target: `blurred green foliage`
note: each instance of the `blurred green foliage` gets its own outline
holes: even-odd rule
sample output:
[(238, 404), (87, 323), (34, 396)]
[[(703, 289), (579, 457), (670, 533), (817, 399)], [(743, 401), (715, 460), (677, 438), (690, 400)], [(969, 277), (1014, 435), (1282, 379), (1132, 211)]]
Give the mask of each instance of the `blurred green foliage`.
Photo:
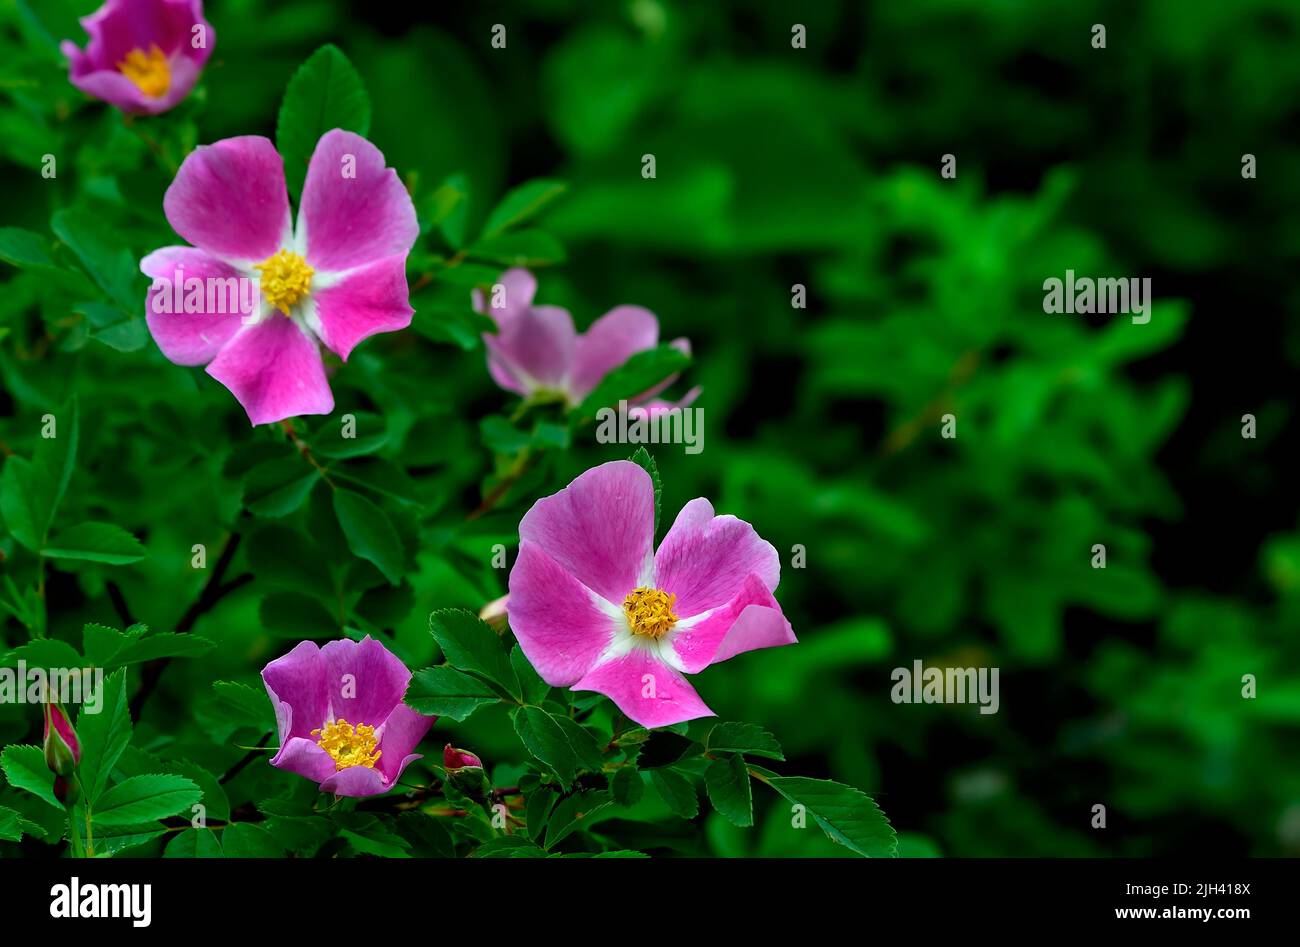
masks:
[[(167, 666), (136, 724), (128, 776), (168, 763), (225, 772), (245, 755), (233, 738), (259, 711), (257, 669), (302, 637), (382, 634), (413, 668), (437, 658), (426, 620), (434, 608), (479, 608), (506, 591), (493, 546), (514, 546), (521, 512), (588, 466), (629, 453), (544, 414), (533, 427), (489, 380), (468, 293), (520, 257), (538, 271), (541, 301), (570, 307), (580, 329), (620, 302), (653, 309), (667, 338), (689, 336), (708, 429), (702, 455), (659, 447), (666, 514), (697, 495), (752, 523), (784, 556), (779, 597), (802, 643), (711, 668), (696, 683), (723, 720), (754, 720), (778, 735), (792, 768), (863, 788), (891, 815), (905, 856), (1300, 854), (1300, 549), (1293, 461), (1284, 460), (1300, 341), (1295, 322), (1300, 193), (1298, 10), (1292, 2), (993, 4), (956, 0), (811, 4), (534, 1), (409, 23), (409, 13), (317, 0), (212, 0), (217, 50), (197, 94), (167, 117), (129, 122), (68, 86), (56, 45), (93, 2), (0, 0), (0, 126), (5, 224), (43, 236), (5, 238), (0, 309), (0, 448), (39, 465), (41, 415), (77, 404), (80, 440), (54, 528), (112, 523), (144, 544), (126, 563), (31, 556), (7, 511), (1, 598), (11, 647), (37, 628), (77, 645), (85, 622), (193, 631), (216, 647)], [(374, 103), (369, 134), (412, 188), (425, 236), (411, 260), (414, 330), (368, 341), (333, 378), (336, 417), (295, 421), (294, 436), (391, 522), (397, 545), (367, 558), (338, 528), (330, 493), (277, 426), (253, 431), (229, 394), (201, 373), (168, 364), (142, 328), (140, 256), (175, 240), (161, 214), (161, 194), (189, 147), (235, 134), (273, 134), (281, 94), (294, 70), (322, 42), (335, 42), (358, 68)], [(756, 830), (739, 830), (717, 813), (645, 843), (690, 854), (835, 855), (820, 833), (791, 832), (786, 809), (756, 797)], [(1042, 281), (1069, 268), (1086, 275), (1154, 276), (1152, 321), (1043, 314)], [(913, 662), (1001, 667), (1001, 712), (891, 703), (889, 672)], [(567, 182), (503, 257), (472, 243), (508, 190), (533, 179)], [(509, 719), (480, 714), (450, 731), (508, 781), (521, 772)], [(284, 778), (257, 761), (223, 787), (232, 809), (277, 791)], [(0, 707), (0, 742), (34, 742), (30, 708)], [(223, 548), (235, 587), (190, 619)], [(0, 802), (56, 834), (43, 803), (6, 788)], [(361, 441), (338, 441), (337, 414), (356, 415)], [(1245, 152), (1259, 156), (1259, 179), (1241, 179)], [(807, 26), (807, 49), (791, 48), (793, 18)], [(1108, 48), (1091, 48), (1091, 24), (1108, 25)], [(1258, 416), (1258, 439), (1240, 438), (1243, 413)], [(191, 567), (193, 545), (208, 549), (208, 572)], [(958, 158), (956, 180), (938, 174), (945, 153)], [(57, 178), (40, 177), (43, 155), (58, 156)], [(508, 26), (507, 48), (489, 45), (496, 22)], [(1097, 803), (1108, 807), (1108, 828), (1089, 827)], [(1091, 567), (1095, 543), (1107, 546), (1106, 569)], [(1242, 699), (1244, 674), (1256, 676), (1258, 697)]]

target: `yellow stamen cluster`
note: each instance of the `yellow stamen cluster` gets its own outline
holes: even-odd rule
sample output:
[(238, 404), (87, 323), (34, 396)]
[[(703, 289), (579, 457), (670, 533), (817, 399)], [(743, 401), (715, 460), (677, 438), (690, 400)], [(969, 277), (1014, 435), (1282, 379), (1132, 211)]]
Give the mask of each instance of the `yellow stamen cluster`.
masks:
[(354, 766), (374, 767), (382, 754), (377, 745), (373, 726), (362, 724), (354, 726), (341, 718), (326, 724), (323, 728), (311, 731), (311, 735), (318, 737), (317, 743), (335, 760), (337, 771)]
[(281, 249), (262, 263), (253, 267), (261, 273), (260, 288), (261, 296), (287, 316), (291, 308), (307, 295), (310, 289), (314, 270), (301, 255), (285, 249)]
[(117, 66), (118, 70), (146, 95), (153, 98), (160, 98), (168, 92), (171, 82), (170, 68), (166, 57), (160, 48), (154, 43), (147, 52), (139, 48), (131, 50)]
[(676, 596), (656, 588), (638, 587), (626, 596), (623, 606), (631, 631), (637, 635), (647, 636), (657, 640), (669, 632), (677, 621), (677, 617), (672, 611)]

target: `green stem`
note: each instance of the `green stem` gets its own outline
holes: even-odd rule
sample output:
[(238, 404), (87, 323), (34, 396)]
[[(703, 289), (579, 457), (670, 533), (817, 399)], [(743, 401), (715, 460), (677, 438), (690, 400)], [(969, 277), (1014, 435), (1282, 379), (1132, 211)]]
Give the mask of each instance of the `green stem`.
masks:
[(85, 806), (86, 839), (85, 846), (85, 853), (89, 858), (94, 856), (92, 815), (91, 808), (88, 801)]
[(85, 851), (83, 846), (74, 805), (67, 807), (67, 812), (69, 820), (69, 833), (73, 857), (78, 858), (85, 858)]

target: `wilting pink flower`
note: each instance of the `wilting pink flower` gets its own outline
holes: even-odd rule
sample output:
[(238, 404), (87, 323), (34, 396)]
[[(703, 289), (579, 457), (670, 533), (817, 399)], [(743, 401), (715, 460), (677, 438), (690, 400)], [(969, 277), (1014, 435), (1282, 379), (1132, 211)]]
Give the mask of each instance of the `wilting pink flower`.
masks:
[(745, 651), (797, 642), (774, 596), (780, 571), (777, 553), (749, 524), (729, 515), (716, 516), (710, 502), (700, 497), (685, 504), (656, 552), (653, 548), (654, 492), (650, 477), (638, 464), (620, 460), (588, 470), (555, 495), (537, 501), (520, 522), (520, 552), (509, 578), (509, 622), (533, 667), (548, 684), (604, 693), (632, 720), (646, 727), (662, 726), (713, 714), (684, 677)]
[(203, 16), (203, 0), (107, 0), (99, 10), (80, 21), (90, 38), (83, 51), (72, 40), (64, 40), (60, 49), (69, 60), (69, 81), (81, 90), (128, 113), (156, 114), (169, 110), (183, 100), (195, 84), (216, 43), (214, 32)]
[[(601, 317), (584, 333), (576, 334), (570, 312), (558, 306), (532, 304), (537, 285), (535, 277), (526, 269), (516, 268), (504, 272), (489, 298), (477, 289), (473, 295), (475, 309), (495, 320), (499, 333), (483, 335), (488, 354), (488, 370), (499, 387), (526, 397), (553, 397), (571, 406), (579, 404), (609, 372), (623, 364), (632, 355), (659, 345), (659, 325), (655, 315), (642, 307), (628, 305), (618, 306)], [(674, 374), (633, 400), (653, 413), (675, 406), (652, 397), (677, 379)], [(690, 341), (680, 337), (669, 344), (689, 355)], [(689, 392), (676, 406), (687, 407), (699, 394), (698, 387)]]
[(57, 703), (52, 702), (44, 704), (43, 748), (45, 760), (49, 769), (59, 776), (68, 776), (74, 771), (79, 762), (81, 752), (75, 731), (63, 707)]
[(444, 747), (443, 762), (444, 768), (449, 774), (466, 768), (483, 768), (482, 760), (476, 755), (469, 751), (453, 747), (450, 743)]
[(367, 796), (389, 791), (409, 763), (421, 757), (413, 751), (437, 718), (419, 714), (402, 702), (411, 676), (404, 664), (376, 640), (367, 637), (360, 642), (346, 639), (329, 642), (323, 648), (308, 640), (266, 666), (261, 673), (276, 714), (281, 745), (271, 764), (319, 782), (321, 791), (341, 796)]
[[(357, 343), (374, 334), (406, 328), (412, 319), (404, 261), (418, 234), (416, 214), (407, 190), (376, 147), (356, 134), (336, 129), (322, 135), (309, 162), (295, 230), (292, 225), (282, 161), (270, 140), (253, 136), (228, 139), (192, 151), (164, 196), (164, 211), (173, 229), (194, 246), (172, 246), (155, 251), (141, 262), (141, 270), (153, 279), (146, 306), (148, 327), (164, 355), (179, 365), (207, 365), (207, 373), (228, 388), (242, 404), (254, 426), (298, 415), (330, 413), (334, 406), (318, 343), (322, 343), (345, 361)], [(251, 312), (241, 288), (252, 285), (257, 302)]]

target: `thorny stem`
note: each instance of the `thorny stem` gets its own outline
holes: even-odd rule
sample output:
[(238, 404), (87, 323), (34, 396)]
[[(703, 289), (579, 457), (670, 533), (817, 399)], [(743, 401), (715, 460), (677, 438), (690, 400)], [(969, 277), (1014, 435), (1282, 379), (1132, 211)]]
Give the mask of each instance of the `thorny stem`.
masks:
[(977, 369), (981, 359), (981, 352), (976, 348), (963, 353), (953, 365), (947, 386), (916, 414), (906, 420), (888, 434), (880, 450), (881, 455), (890, 456), (904, 450), (928, 424), (941, 417), (953, 391), (966, 383)]
[(484, 498), (480, 505), (466, 517), (467, 521), (476, 520), (495, 508), (524, 474), (529, 470), (535, 457), (530, 448), (524, 448), (509, 471), (502, 479)]
[(179, 166), (172, 158), (168, 156), (164, 147), (150, 134), (135, 123), (133, 116), (127, 115), (123, 124), (130, 130), (147, 146), (162, 168), (174, 177), (179, 172)]
[(308, 444), (298, 436), (290, 420), (286, 419), (280, 422), (281, 427), (303, 457), (314, 467), (332, 491), (338, 488), (329, 476), (326, 469), (313, 455)]
[(219, 778), (218, 782), (223, 785), (230, 781), (255, 759), (267, 750), (265, 746), (270, 736), (267, 732), (258, 743), (256, 747), (249, 750), (244, 757), (237, 762)]

